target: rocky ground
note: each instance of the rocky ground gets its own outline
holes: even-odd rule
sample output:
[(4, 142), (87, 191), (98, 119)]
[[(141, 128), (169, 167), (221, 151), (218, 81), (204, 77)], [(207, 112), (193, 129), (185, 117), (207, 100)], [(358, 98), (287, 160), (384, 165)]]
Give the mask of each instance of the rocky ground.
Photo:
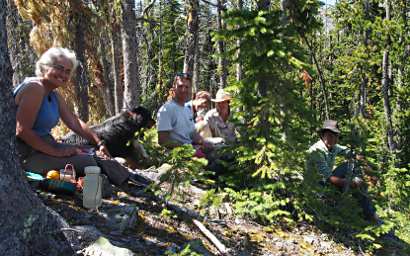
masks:
[[(248, 220), (235, 216), (229, 204), (223, 204), (219, 209), (210, 209), (205, 216), (197, 212), (198, 200), (204, 190), (194, 186), (189, 187), (185, 192), (184, 200), (178, 202), (161, 203), (158, 197), (146, 191), (140, 186), (130, 186), (127, 192), (111, 187), (112, 191), (97, 211), (88, 211), (82, 207), (81, 195), (69, 196), (59, 195), (37, 190), (44, 203), (62, 215), (72, 227), (71, 231), (76, 234), (86, 248), (78, 251), (78, 255), (171, 255), (187, 247), (201, 255), (307, 255), (367, 255), (359, 250), (353, 251), (341, 243), (336, 242), (331, 235), (322, 233), (313, 226), (306, 223), (301, 223), (292, 227), (268, 226), (263, 226)], [(204, 225), (208, 231), (214, 235), (222, 245), (219, 249), (197, 226), (198, 221)], [(382, 255), (404, 255), (398, 247), (392, 247), (382, 252), (376, 253)], [(111, 251), (111, 245), (116, 246), (117, 252)], [(95, 248), (96, 241), (99, 248)]]

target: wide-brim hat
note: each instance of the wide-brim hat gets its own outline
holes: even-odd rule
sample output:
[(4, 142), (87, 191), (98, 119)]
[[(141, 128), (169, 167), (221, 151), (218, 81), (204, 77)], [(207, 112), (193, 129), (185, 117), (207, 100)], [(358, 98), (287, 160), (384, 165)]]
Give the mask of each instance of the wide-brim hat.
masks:
[(219, 89), (216, 94), (216, 95), (215, 99), (211, 99), (211, 101), (218, 103), (218, 102), (222, 102), (231, 100), (232, 97), (231, 96), (227, 91), (226, 93), (223, 89)]
[(323, 122), (323, 126), (318, 131), (320, 134), (327, 130), (328, 130), (334, 133), (339, 134), (340, 134), (340, 132), (337, 121), (333, 120), (326, 120)]

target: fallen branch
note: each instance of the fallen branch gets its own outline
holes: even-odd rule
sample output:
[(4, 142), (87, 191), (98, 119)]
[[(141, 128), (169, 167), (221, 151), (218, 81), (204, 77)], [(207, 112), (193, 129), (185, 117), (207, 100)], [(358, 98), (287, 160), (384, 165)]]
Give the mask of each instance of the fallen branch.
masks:
[(217, 239), (215, 235), (210, 232), (201, 222), (195, 219), (192, 219), (193, 222), (200, 230), (215, 246), (222, 254), (226, 254), (228, 251), (228, 249)]

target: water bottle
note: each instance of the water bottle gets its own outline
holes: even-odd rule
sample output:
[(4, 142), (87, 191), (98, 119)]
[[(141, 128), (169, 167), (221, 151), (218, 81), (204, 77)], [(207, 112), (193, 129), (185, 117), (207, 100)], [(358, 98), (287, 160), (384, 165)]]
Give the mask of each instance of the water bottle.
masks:
[(83, 198), (83, 206), (86, 208), (91, 209), (95, 209), (99, 207), (101, 205), (102, 201), (102, 179), (100, 175), (100, 168), (97, 166), (87, 166), (84, 170), (86, 176), (84, 177)]

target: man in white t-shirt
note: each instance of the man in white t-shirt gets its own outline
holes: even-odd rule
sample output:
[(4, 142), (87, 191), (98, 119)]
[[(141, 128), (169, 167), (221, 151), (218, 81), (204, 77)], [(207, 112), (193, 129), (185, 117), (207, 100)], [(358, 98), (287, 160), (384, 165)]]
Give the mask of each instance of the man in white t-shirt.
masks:
[(164, 104), (159, 110), (157, 116), (157, 122), (158, 140), (159, 144), (168, 148), (172, 148), (186, 144), (191, 144), (202, 145), (203, 141), (200, 135), (196, 133), (195, 128), (192, 111), (187, 107), (185, 105), (189, 97), (191, 90), (191, 78), (189, 74), (185, 73), (178, 73), (175, 78), (173, 84), (173, 95), (172, 99)]

